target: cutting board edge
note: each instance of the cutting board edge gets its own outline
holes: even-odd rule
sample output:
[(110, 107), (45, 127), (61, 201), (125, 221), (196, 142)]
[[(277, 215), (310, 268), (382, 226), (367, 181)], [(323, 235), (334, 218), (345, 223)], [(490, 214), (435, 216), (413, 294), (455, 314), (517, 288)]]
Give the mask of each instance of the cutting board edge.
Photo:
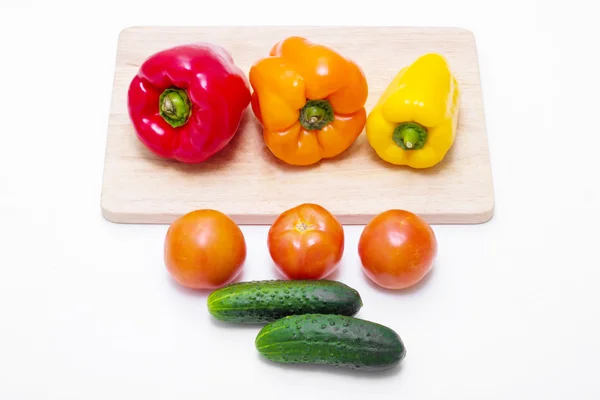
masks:
[(163, 29), (168, 30), (193, 29), (207, 28), (214, 29), (244, 29), (248, 28), (277, 30), (282, 29), (290, 30), (297, 29), (301, 30), (309, 28), (313, 28), (317, 29), (321, 28), (326, 29), (336, 28), (345, 29), (373, 29), (377, 28), (386, 29), (401, 29), (409, 31), (421, 30), (422, 31), (446, 31), (456, 33), (460, 32), (470, 37), (475, 41), (476, 36), (473, 30), (459, 25), (387, 25), (383, 26), (379, 25), (362, 25), (358, 24), (354, 25), (313, 25), (309, 24), (285, 25), (220, 25), (216, 26), (208, 25), (151, 25), (141, 25), (132, 25), (126, 26), (120, 29), (117, 35), (117, 43), (122, 43), (122, 37), (132, 32), (147, 30)]
[[(432, 213), (428, 212), (423, 213), (419, 212), (414, 212), (431, 225), (469, 225), (482, 224), (488, 222), (493, 218), (495, 210), (494, 197), (487, 197), (491, 200), (490, 204), (483, 203), (481, 209), (476, 212), (463, 213), (457, 212)], [(157, 213), (129, 212), (115, 211), (108, 207), (104, 197), (101, 203), (101, 211), (103, 218), (110, 222), (120, 224), (139, 224), (162, 225), (169, 225), (184, 214), (182, 213)], [(227, 214), (237, 225), (270, 225), (274, 222), (278, 215), (272, 214), (243, 214), (229, 213)], [(376, 216), (376, 213), (362, 214), (334, 214), (343, 225), (366, 225), (370, 220)]]

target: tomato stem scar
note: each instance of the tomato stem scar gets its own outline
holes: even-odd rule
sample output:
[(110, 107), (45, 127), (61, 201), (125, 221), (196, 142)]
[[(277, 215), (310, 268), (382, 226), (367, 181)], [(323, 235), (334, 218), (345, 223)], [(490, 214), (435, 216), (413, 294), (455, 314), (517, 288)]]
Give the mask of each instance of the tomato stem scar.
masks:
[(312, 227), (306, 223), (307, 222), (301, 221), (295, 225), (295, 229), (299, 231), (300, 232), (302, 232)]

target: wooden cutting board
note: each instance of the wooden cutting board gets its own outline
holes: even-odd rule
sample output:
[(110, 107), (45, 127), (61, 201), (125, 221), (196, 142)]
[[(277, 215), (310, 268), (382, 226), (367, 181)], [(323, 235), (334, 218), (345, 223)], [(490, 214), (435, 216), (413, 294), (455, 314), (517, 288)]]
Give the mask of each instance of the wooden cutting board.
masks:
[[(469, 224), (487, 222), (493, 215), (494, 198), (476, 44), (472, 32), (458, 28), (353, 27), (134, 27), (123, 30), (119, 37), (108, 131), (101, 202), (104, 218), (117, 223), (170, 223), (176, 218), (194, 209), (213, 208), (228, 214), (239, 224), (269, 224), (283, 211), (304, 202), (318, 203), (331, 211), (345, 224), (365, 224), (376, 214), (389, 209), (407, 209), (423, 217), (431, 224)], [(364, 132), (350, 149), (337, 158), (309, 167), (298, 168), (283, 164), (273, 157), (263, 143), (260, 126), (248, 107), (236, 137), (226, 149), (207, 162), (197, 165), (186, 165), (153, 156), (137, 139), (127, 114), (127, 88), (138, 68), (148, 56), (165, 48), (192, 41), (208, 41), (220, 44), (230, 51), (235, 61), (247, 74), (252, 63), (265, 56), (277, 41), (290, 35), (299, 35), (333, 48), (360, 64), (368, 80), (369, 96), (366, 107), (368, 113), (398, 70), (426, 52), (439, 52), (447, 58), (461, 86), (463, 94), (456, 141), (444, 161), (431, 169), (421, 171), (387, 164), (378, 158), (368, 144)]]

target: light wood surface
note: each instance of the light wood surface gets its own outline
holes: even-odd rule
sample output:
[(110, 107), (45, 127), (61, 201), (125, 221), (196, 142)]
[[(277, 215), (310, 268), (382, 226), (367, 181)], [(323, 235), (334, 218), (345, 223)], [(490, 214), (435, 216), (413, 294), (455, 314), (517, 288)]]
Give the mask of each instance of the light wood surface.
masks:
[[(469, 224), (486, 222), (493, 216), (494, 196), (475, 39), (471, 32), (457, 28), (360, 27), (133, 27), (122, 31), (119, 38), (108, 131), (101, 202), (102, 212), (106, 219), (119, 223), (170, 223), (176, 218), (194, 209), (215, 208), (227, 214), (240, 224), (270, 224), (282, 211), (304, 202), (318, 203), (331, 211), (345, 224), (364, 224), (381, 211), (397, 208), (409, 210), (423, 217), (431, 224)], [(197, 165), (187, 165), (155, 157), (137, 140), (127, 114), (127, 87), (144, 60), (153, 53), (171, 46), (194, 41), (212, 41), (230, 50), (235, 61), (247, 74), (252, 63), (267, 55), (273, 44), (289, 35), (299, 35), (331, 47), (357, 62), (365, 73), (369, 86), (369, 96), (366, 107), (368, 113), (398, 70), (426, 52), (439, 52), (447, 58), (462, 88), (462, 98), (457, 139), (443, 162), (430, 169), (421, 171), (387, 164), (378, 158), (368, 144), (364, 132), (350, 149), (338, 157), (311, 167), (294, 167), (283, 164), (273, 157), (263, 143), (260, 126), (248, 107), (236, 137), (227, 148), (207, 162)]]

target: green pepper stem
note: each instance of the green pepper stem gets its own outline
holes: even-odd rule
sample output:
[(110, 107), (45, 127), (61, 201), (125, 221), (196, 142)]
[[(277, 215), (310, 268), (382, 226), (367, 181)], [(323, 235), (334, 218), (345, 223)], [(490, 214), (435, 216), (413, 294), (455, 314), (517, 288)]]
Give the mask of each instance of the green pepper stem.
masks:
[(170, 125), (175, 128), (184, 125), (187, 121), (191, 113), (191, 105), (187, 94), (185, 90), (177, 88), (168, 88), (160, 95), (159, 102), (159, 113), (165, 120)]
[(304, 128), (308, 130), (319, 130), (323, 128), (334, 120), (334, 111), (331, 103), (327, 100), (308, 100), (300, 112), (299, 121)]
[(427, 140), (428, 136), (427, 129), (418, 123), (410, 122), (400, 123), (394, 130), (392, 137), (393, 141), (400, 147), (405, 150), (417, 150), (423, 148)]

